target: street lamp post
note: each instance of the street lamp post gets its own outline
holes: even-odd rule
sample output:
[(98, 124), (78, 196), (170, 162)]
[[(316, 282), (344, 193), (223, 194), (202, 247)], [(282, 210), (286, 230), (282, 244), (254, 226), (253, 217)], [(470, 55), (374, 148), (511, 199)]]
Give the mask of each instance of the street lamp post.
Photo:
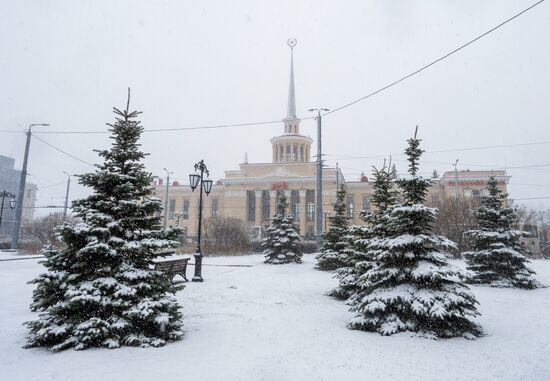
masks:
[(199, 185), (199, 206), (198, 227), (196, 253), (194, 254), (195, 260), (195, 271), (192, 280), (194, 282), (203, 282), (202, 273), (202, 262), (201, 239), (202, 217), (203, 193), (203, 189), (207, 196), (210, 192), (212, 187), (212, 180), (203, 178), (205, 173), (209, 178), (209, 172), (203, 160), (202, 160), (194, 165), (195, 172), (199, 171), (199, 173), (189, 174), (190, 186), (193, 192)]
[(2, 198), (0, 209), (0, 228), (2, 224), (2, 218), (4, 206), (5, 198), (7, 197), (11, 197), (11, 201), (10, 199), (9, 204), (10, 209), (14, 209), (16, 205), (15, 195), (4, 190), (0, 194)]
[(170, 172), (165, 168), (163, 168), (167, 175), (166, 182), (165, 200), (164, 215), (163, 225), (163, 229), (166, 230), (167, 225), (168, 211), (168, 205), (169, 199), (168, 201), (169, 193), (169, 189), (170, 175), (174, 172)]
[(30, 124), (26, 133), (26, 141), (25, 150), (22, 168), (18, 193), (18, 198), (19, 202), (17, 204), (15, 220), (15, 224), (12, 237), (11, 249), (16, 249), (18, 248), (21, 223), (22, 215), (22, 211), (26, 184), (27, 168), (29, 152), (32, 133), (32, 127), (37, 126), (49, 126), (49, 124), (43, 123), (38, 124)]
[(326, 233), (327, 229), (327, 218), (329, 217), (330, 213), (329, 211), (324, 211), (324, 230)]
[(63, 214), (63, 220), (65, 221), (67, 217), (68, 202), (70, 186), (71, 176), (70, 174), (64, 171), (62, 172), (67, 175), (67, 184), (65, 198)]
[(317, 249), (320, 250), (321, 246), (323, 231), (323, 221), (322, 223), (323, 214), (322, 201), (323, 203), (322, 190), (322, 134), (322, 117), (321, 112), (327, 112), (330, 110), (326, 108), (313, 108), (308, 110), (310, 112), (317, 111), (317, 115), (315, 118), (317, 122), (317, 164), (316, 187), (316, 233)]

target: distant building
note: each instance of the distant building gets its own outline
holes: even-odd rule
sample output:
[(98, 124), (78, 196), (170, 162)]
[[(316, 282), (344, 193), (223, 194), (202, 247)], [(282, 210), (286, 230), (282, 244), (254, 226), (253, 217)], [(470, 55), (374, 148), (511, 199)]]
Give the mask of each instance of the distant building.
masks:
[[(15, 159), (6, 156), (0, 155), (0, 192), (5, 191), (13, 194), (17, 196), (18, 194), (21, 171), (15, 169)], [(27, 182), (26, 184), (23, 205), (22, 219), (27, 221), (33, 219), (37, 188), (38, 187), (34, 184)], [(15, 219), (15, 210), (11, 210), (9, 207), (8, 199), (6, 199), (2, 216), (2, 225), (0, 228), (0, 238), (11, 236), (13, 230)]]
[(507, 193), (507, 185), (510, 178), (504, 170), (484, 171), (478, 171), (463, 170), (459, 171), (446, 171), (440, 178), (432, 179), (433, 185), (429, 190), (426, 202), (432, 206), (438, 206), (440, 202), (447, 198), (459, 197), (472, 198), (477, 198), (488, 194), (487, 183), (491, 176), (495, 177), (500, 190)]
[[(225, 177), (215, 183), (209, 196), (203, 199), (203, 218), (221, 216), (238, 218), (248, 223), (252, 231), (259, 232), (269, 225), (277, 205), (276, 195), (279, 190), (286, 194), (290, 210), (299, 226), (301, 235), (307, 239), (315, 239), (316, 163), (311, 161), (311, 147), (313, 142), (311, 138), (300, 133), (300, 121), (296, 114), (293, 62), (291, 58), (290, 80), (286, 118), (282, 120), (284, 127), (283, 134), (270, 139), (272, 163), (249, 163), (247, 156), (238, 169), (225, 171)], [(370, 197), (373, 191), (372, 185), (364, 174), (356, 181), (347, 181), (338, 168), (323, 167), (323, 212), (332, 213), (336, 196), (337, 184), (344, 185), (346, 192), (346, 213), (352, 224), (361, 224), (360, 211), (369, 209)], [(493, 174), (505, 192), (509, 177), (502, 171), (459, 171), (457, 185), (455, 172), (446, 172), (439, 179), (435, 179), (428, 196), (427, 202), (436, 205), (445, 198), (455, 196), (457, 190), (460, 197), (477, 197), (485, 193), (488, 179)], [(180, 225), (185, 230), (188, 237), (196, 237), (198, 213), (198, 191), (192, 192), (189, 186), (175, 182), (169, 185), (168, 208), (168, 225)], [(155, 194), (162, 199), (164, 204), (166, 186), (160, 178), (155, 184)]]

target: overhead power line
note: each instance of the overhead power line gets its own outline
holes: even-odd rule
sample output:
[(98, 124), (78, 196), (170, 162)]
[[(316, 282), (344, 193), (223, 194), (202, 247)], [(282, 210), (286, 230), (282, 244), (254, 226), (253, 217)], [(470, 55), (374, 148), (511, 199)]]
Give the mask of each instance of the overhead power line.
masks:
[[(439, 150), (426, 151), (423, 153), (430, 154), (438, 153), (459, 152), (492, 149), (505, 148), (525, 146), (544, 145), (550, 144), (550, 141), (543, 141), (541, 142), (519, 143), (514, 144), (496, 145), (483, 146), (462, 148), (458, 148)], [(367, 159), (383, 158), (399, 156), (405, 156), (405, 153), (394, 153), (392, 154), (388, 154), (382, 155), (382, 154), (366, 156), (357, 156), (334, 154), (324, 154), (324, 156), (329, 156), (337, 158), (339, 160)]]
[[(265, 121), (241, 123), (211, 125), (201, 126), (179, 127), (170, 128), (148, 129), (143, 130), (144, 133), (159, 132), (189, 131), (194, 130), (220, 129), (225, 128), (241, 127), (262, 125), (281, 124), (283, 120), (271, 120), (269, 121)], [(76, 131), (56, 131), (54, 130), (33, 132), (33, 135), (40, 134), (105, 134), (112, 133), (107, 129), (102, 130)], [(0, 132), (7, 132), (18, 133), (22, 131), (8, 130), (0, 130)], [(313, 117), (305, 117), (300, 120), (304, 120), (313, 119)]]
[(321, 115), (324, 116), (329, 115), (351, 106), (359, 102), (367, 99), (402, 82), (415, 75), (423, 71), (463, 49), (484, 37), (498, 29), (532, 9), (543, 2), (545, 0), (540, 0), (532, 5), (504, 21), (494, 27), (446, 54), (429, 63), (409, 74), (381, 88), (353, 101), (336, 108), (334, 108)]
[(93, 166), (95, 165), (91, 163), (90, 163), (75, 156), (51, 144), (41, 138), (37, 136), (36, 136), (34, 132), (32, 135), (38, 140), (50, 147), (67, 156), (73, 159), (88, 165)]
[[(367, 99), (402, 82), (411, 77), (423, 71), (463, 49), (491, 33), (517, 18), (545, 1), (541, 0), (532, 5), (471, 40), (448, 53), (427, 64), (411, 73), (381, 88), (353, 101), (321, 114), (321, 116), (329, 115), (351, 106), (359, 102)], [(228, 128), (261, 125), (278, 124), (282, 122), (281, 120), (266, 121), (243, 123), (226, 124), (202, 126), (181, 127), (154, 129), (144, 129), (144, 133), (155, 132), (162, 132), (181, 131)], [(105, 134), (111, 132), (107, 129), (103, 130), (85, 131), (41, 131), (35, 133), (44, 134)], [(9, 133), (17, 133), (22, 131), (12, 130), (0, 130), (0, 132)], [(301, 120), (315, 119), (313, 117), (306, 117)]]

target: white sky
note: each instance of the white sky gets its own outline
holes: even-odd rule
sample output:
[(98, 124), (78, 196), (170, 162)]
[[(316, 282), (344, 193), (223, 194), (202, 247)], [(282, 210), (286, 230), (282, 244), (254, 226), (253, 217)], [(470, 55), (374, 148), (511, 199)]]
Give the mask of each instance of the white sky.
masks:
[[(298, 39), (295, 56), (297, 110), (300, 117), (309, 116), (308, 107), (334, 108), (376, 90), (481, 34), (534, 2), (501, 0), (435, 1), (279, 1), (275, 2), (235, 1), (0, 1), (0, 130), (24, 130), (29, 123), (50, 122), (49, 130), (100, 130), (113, 121), (112, 106), (125, 107), (127, 86), (132, 88), (132, 106), (141, 111), (144, 128), (165, 128), (275, 120), (285, 117), (289, 70), (289, 49), (285, 43), (291, 35)], [(422, 73), (374, 97), (323, 119), (323, 145), (326, 154), (367, 156), (402, 152), (417, 123), (426, 151), (549, 141), (550, 3), (545, 2), (508, 25)], [(223, 177), (223, 170), (236, 169), (247, 151), (249, 162), (271, 162), (270, 138), (283, 132), (282, 124), (214, 130), (144, 134), (143, 143), (149, 170), (161, 176), (163, 166), (174, 172), (177, 179), (185, 179), (196, 161), (204, 158), (215, 178)], [(451, 170), (454, 160), (459, 158), (459, 169), (485, 169), (550, 164), (549, 144), (501, 149), (425, 154), (422, 172)], [(65, 190), (63, 172), (80, 173), (91, 168), (33, 139), (29, 164), (30, 180), (40, 186), (38, 205), (61, 204)], [(508, 169), (512, 177), (509, 188), (512, 198), (550, 197), (550, 165), (544, 167)], [(39, 137), (89, 162), (98, 161), (93, 149), (104, 149), (108, 144), (107, 135), (51, 135)], [(342, 160), (336, 156), (326, 156), (331, 167), (338, 160), (348, 180), (354, 180), (362, 170), (369, 173), (372, 165), (381, 165), (381, 159)], [(0, 133), (0, 154), (15, 157), (21, 167), (25, 139), (23, 134)], [(315, 137), (315, 121), (303, 120), (301, 132)], [(550, 207), (550, 199), (524, 202), (537, 209)], [(71, 199), (87, 194), (81, 186), (74, 186)], [(399, 171), (406, 171), (406, 162), (396, 161)]]

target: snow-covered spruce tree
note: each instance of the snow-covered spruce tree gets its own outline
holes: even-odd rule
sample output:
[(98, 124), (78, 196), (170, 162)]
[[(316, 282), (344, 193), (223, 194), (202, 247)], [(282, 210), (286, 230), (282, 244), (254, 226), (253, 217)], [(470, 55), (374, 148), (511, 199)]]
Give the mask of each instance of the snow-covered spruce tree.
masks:
[(388, 209), (396, 204), (397, 192), (394, 186), (396, 173), (385, 164), (380, 170), (373, 166), (374, 191), (370, 198), (371, 209), (362, 211), (360, 217), (366, 224), (361, 226), (352, 226), (344, 238), (347, 245), (344, 250), (346, 265), (336, 270), (335, 276), (339, 282), (338, 286), (329, 292), (328, 295), (343, 299), (349, 299), (350, 304), (354, 302), (353, 296), (361, 289), (360, 277), (372, 268), (374, 263), (373, 252), (369, 246), (372, 239), (385, 237), (387, 233), (386, 223), (385, 219)]
[(419, 159), (423, 151), (419, 148), (420, 140), (416, 138), (416, 131), (414, 138), (408, 140), (408, 148), (404, 151), (408, 157), (410, 178), (397, 180), (405, 198), (403, 203), (388, 209), (385, 219), (387, 236), (373, 239), (368, 248), (373, 251), (374, 266), (360, 277), (360, 293), (355, 295), (355, 304), (350, 309), (357, 314), (350, 323), (348, 328), (379, 332), (385, 336), (404, 331), (417, 332), (432, 338), (440, 337), (444, 338), (461, 336), (469, 338), (473, 338), (482, 334), (482, 329), (472, 319), (479, 315), (475, 306), (477, 302), (474, 296), (466, 286), (455, 279), (462, 271), (449, 265), (443, 252), (453, 248), (454, 244), (445, 238), (432, 234), (430, 228), (436, 214), (436, 209), (427, 207), (422, 204), (431, 181), (418, 176)]
[(337, 191), (336, 201), (333, 205), (334, 209), (334, 215), (329, 217), (330, 225), (330, 229), (324, 233), (322, 244), (321, 253), (316, 256), (317, 262), (315, 268), (321, 270), (332, 271), (345, 265), (345, 249), (347, 244), (344, 240), (344, 236), (346, 236), (348, 228), (348, 219), (345, 214), (346, 210), (345, 198), (346, 194), (345, 188), (342, 184)]
[(110, 129), (113, 142), (111, 149), (98, 152), (105, 161), (92, 173), (81, 175), (78, 182), (93, 189), (93, 194), (86, 198), (73, 202), (73, 211), (83, 222), (75, 224), (65, 224), (58, 229), (59, 238), (67, 245), (61, 251), (50, 245), (44, 248), (46, 272), (30, 282), (36, 284), (30, 309), (41, 312), (38, 319), (27, 323), (30, 330), (27, 347), (42, 346), (54, 351), (72, 348), (79, 350), (91, 347), (148, 346), (162, 346), (167, 342), (180, 339), (183, 335), (180, 308), (173, 295), (178, 289), (160, 272), (152, 270), (153, 260), (159, 256), (158, 251), (177, 245), (172, 239), (178, 231), (160, 231), (161, 200), (151, 197), (151, 177), (141, 162), (145, 155), (140, 151), (138, 141), (143, 129), (137, 120), (138, 112), (129, 112), (129, 93), (127, 109), (122, 111), (115, 108), (116, 122)]
[(287, 212), (288, 205), (285, 194), (281, 192), (278, 195), (278, 200), (277, 211), (272, 220), (271, 226), (266, 229), (266, 235), (261, 244), (264, 250), (263, 253), (266, 259), (264, 263), (274, 264), (301, 263), (302, 253), (300, 245), (301, 238), (298, 233), (298, 228), (293, 219), (292, 215)]
[(342, 300), (346, 300), (352, 296), (355, 292), (358, 272), (356, 268), (357, 263), (363, 259), (367, 250), (367, 245), (373, 233), (372, 228), (368, 225), (351, 225), (341, 239), (344, 244), (342, 251), (342, 265), (334, 271), (334, 276), (338, 281), (338, 285), (334, 288), (327, 292), (327, 295)]
[(493, 287), (514, 287), (530, 289), (544, 286), (533, 278), (534, 271), (524, 265), (529, 262), (520, 252), (520, 238), (524, 233), (513, 228), (517, 219), (517, 214), (513, 208), (506, 206), (507, 195), (498, 188), (497, 180), (492, 176), (488, 182), (488, 195), (481, 197), (480, 206), (473, 212), (479, 223), (479, 228), (465, 233), (473, 239), (473, 251), (464, 254), (467, 262), (467, 268), (470, 272), (466, 282), (477, 284), (487, 284)]

